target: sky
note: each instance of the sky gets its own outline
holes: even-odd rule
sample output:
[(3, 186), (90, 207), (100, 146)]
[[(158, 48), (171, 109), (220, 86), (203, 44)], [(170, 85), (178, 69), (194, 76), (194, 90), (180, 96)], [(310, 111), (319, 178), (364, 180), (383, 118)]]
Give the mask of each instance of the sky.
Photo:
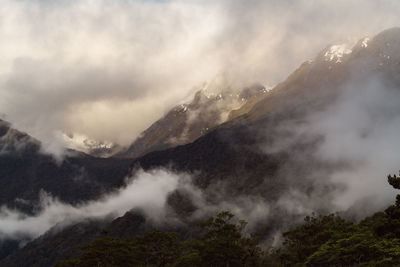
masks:
[(88, 0), (59, 1), (41, 0), (3, 0), (0, 9), (0, 51), (0, 114), (17, 128), (27, 132), (42, 141), (45, 148), (52, 152), (59, 151), (65, 144), (62, 138), (63, 133), (84, 135), (94, 139), (128, 145), (144, 130), (173, 106), (190, 97), (201, 84), (221, 74), (235, 88), (258, 82), (269, 86), (280, 82), (304, 61), (311, 59), (321, 50), (331, 44), (347, 42), (353, 43), (362, 37), (374, 35), (384, 29), (400, 25), (400, 1), (336, 0), (263, 1), (259, 0), (182, 1)]

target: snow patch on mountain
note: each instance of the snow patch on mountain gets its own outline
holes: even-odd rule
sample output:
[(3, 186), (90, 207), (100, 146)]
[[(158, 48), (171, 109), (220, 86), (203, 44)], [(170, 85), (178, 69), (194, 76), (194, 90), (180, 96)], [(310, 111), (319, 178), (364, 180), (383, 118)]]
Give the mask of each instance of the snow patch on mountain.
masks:
[(333, 61), (336, 63), (341, 63), (344, 56), (351, 53), (352, 51), (353, 50), (349, 49), (347, 44), (343, 44), (339, 45), (333, 45), (329, 48), (327, 50), (324, 55), (325, 59), (325, 61)]
[(371, 38), (367, 37), (363, 39), (361, 43), (361, 45), (364, 49), (365, 48), (367, 47), (370, 40), (370, 39)]
[(264, 89), (263, 87), (262, 92), (264, 94), (269, 92), (275, 87), (272, 86), (264, 85)]

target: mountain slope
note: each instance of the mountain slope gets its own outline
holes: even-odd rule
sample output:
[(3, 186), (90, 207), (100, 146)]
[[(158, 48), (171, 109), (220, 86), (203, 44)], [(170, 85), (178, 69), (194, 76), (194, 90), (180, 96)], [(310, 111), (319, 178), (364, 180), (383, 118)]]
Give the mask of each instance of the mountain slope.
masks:
[[(249, 196), (262, 199), (270, 204), (269, 226), (276, 224), (282, 226), (283, 220), (290, 223), (288, 211), (282, 211), (282, 201), (296, 201), (303, 209), (332, 210), (334, 194), (344, 186), (330, 179), (332, 174), (354, 168), (353, 162), (336, 159), (329, 160), (320, 156), (322, 146), (326, 144), (326, 131), (318, 131), (319, 126), (332, 116), (330, 109), (333, 105), (336, 111), (341, 111), (342, 106), (335, 107), (343, 101), (347, 104), (361, 106), (368, 117), (375, 124), (367, 124), (367, 127), (382, 127), (391, 125), (390, 121), (396, 122), (400, 112), (395, 101), (396, 97), (400, 97), (400, 60), (399, 56), (400, 42), (400, 30), (396, 28), (385, 31), (368, 41), (362, 39), (350, 50), (328, 47), (313, 60), (303, 64), (283, 82), (262, 98), (246, 113), (217, 127), (212, 131), (190, 144), (148, 154), (136, 160), (134, 164), (146, 169), (168, 167), (180, 172), (188, 172), (192, 174), (194, 183), (204, 191), (211, 203), (232, 201)], [(381, 128), (368, 128), (344, 124), (345, 127), (354, 127), (357, 138), (364, 140)], [(384, 97), (393, 97), (375, 105), (378, 90), (382, 90)], [(355, 115), (343, 113), (337, 119), (344, 120)], [(314, 121), (322, 114), (324, 118), (316, 125)], [(364, 103), (366, 94), (371, 94), (371, 86), (373, 95)], [(279, 212), (286, 214), (286, 218), (282, 217)], [(359, 112), (350, 108), (349, 112)], [(333, 132), (336, 137), (341, 134)], [(272, 207), (278, 207), (276, 211)]]
[(38, 204), (41, 191), (44, 191), (67, 203), (79, 203), (87, 200), (94, 199), (109, 191), (122, 185), (124, 178), (129, 174), (129, 160), (95, 158), (85, 154), (71, 150), (67, 151), (67, 155), (60, 163), (50, 155), (41, 152), (40, 143), (28, 135), (11, 128), (10, 124), (0, 120), (0, 205), (6, 205), (10, 207), (17, 207), (26, 212), (30, 212), (34, 206)]
[(239, 92), (234, 91), (225, 85), (215, 84), (207, 84), (195, 94), (194, 98), (190, 103), (178, 105), (144, 131), (141, 136), (134, 141), (127, 150), (117, 154), (118, 157), (122, 157), (135, 158), (153, 151), (157, 151), (193, 142), (195, 140), (208, 132), (215, 127), (226, 121), (230, 112), (240, 107), (248, 101), (266, 94), (266, 88), (258, 84), (245, 88)]
[[(68, 150), (61, 162), (52, 156), (42, 152), (40, 142), (26, 134), (12, 128), (10, 124), (0, 119), (0, 205), (1, 209), (6, 207), (12, 210), (17, 210), (23, 214), (33, 215), (39, 213), (42, 208), (42, 202), (47, 196), (54, 197), (62, 202), (75, 205), (90, 200), (96, 199), (124, 185), (124, 180), (130, 173), (130, 160), (96, 158), (77, 151)], [(26, 238), (22, 236), (10, 239), (6, 238), (0, 233), (0, 257), (1, 259), (20, 247), (20, 242)]]

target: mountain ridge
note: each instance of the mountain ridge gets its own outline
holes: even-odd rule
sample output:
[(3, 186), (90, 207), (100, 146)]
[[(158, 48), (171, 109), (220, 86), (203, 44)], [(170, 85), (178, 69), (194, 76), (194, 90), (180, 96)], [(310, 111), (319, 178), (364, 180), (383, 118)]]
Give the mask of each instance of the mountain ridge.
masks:
[[(228, 202), (239, 211), (250, 217), (246, 211), (258, 203), (249, 200), (256, 199), (268, 204), (268, 215), (254, 225), (254, 231), (265, 237), (278, 230), (295, 224), (303, 218), (304, 213), (291, 210), (286, 206), (288, 201), (303, 210), (311, 209), (321, 213), (332, 210), (333, 193), (342, 187), (328, 179), (333, 172), (349, 169), (348, 163), (340, 161), (327, 161), (320, 157), (317, 151), (326, 139), (318, 133), (302, 131), (310, 126), (310, 115), (326, 112), (327, 108), (338, 100), (348, 84), (355, 81), (384, 78), (385, 83), (400, 89), (400, 80), (397, 75), (400, 71), (400, 65), (397, 57), (391, 55), (400, 49), (400, 31), (396, 29), (377, 36), (363, 46), (364, 39), (360, 40), (353, 49), (339, 60), (325, 60), (326, 50), (321, 51), (314, 60), (303, 64), (270, 92), (247, 107), (248, 111), (212, 129), (206, 134), (189, 143), (158, 151), (153, 151), (128, 162), (129, 168), (133, 173), (141, 169), (148, 170), (164, 168), (180, 173), (190, 173), (194, 186), (202, 191), (206, 205), (215, 206)], [(171, 194), (167, 200), (167, 209), (179, 219), (190, 224), (191, 216), (204, 207), (195, 202), (191, 193), (181, 188)], [(16, 253), (12, 259), (29, 255), (37, 248), (37, 243)], [(121, 231), (134, 224), (134, 220), (130, 220), (131, 215), (120, 216)], [(52, 244), (52, 236), (46, 236), (47, 245)], [(73, 236), (79, 235), (79, 231), (68, 232)], [(246, 207), (243, 197), (252, 203)], [(388, 41), (397, 47), (387, 46)], [(356, 91), (360, 96), (364, 91)], [(362, 86), (356, 90), (364, 90)]]
[(231, 119), (231, 113), (234, 113), (236, 109), (248, 101), (260, 95), (266, 94), (267, 90), (264, 86), (257, 84), (244, 88), (240, 91), (236, 92), (226, 85), (217, 83), (212, 91), (207, 91), (210, 85), (207, 85), (202, 89), (196, 92), (193, 100), (188, 103), (179, 105), (173, 108), (164, 116), (155, 122), (147, 129), (126, 149), (116, 154), (117, 157), (130, 158), (136, 158), (152, 151), (157, 151), (185, 144), (192, 142), (227, 120)]

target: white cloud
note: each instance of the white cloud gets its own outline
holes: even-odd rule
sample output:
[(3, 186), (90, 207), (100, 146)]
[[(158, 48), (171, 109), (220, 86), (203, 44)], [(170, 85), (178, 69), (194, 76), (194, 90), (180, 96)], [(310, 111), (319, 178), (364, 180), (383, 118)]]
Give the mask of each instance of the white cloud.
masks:
[(102, 199), (85, 203), (79, 206), (73, 206), (60, 202), (44, 193), (41, 196), (41, 212), (33, 216), (23, 214), (17, 211), (8, 209), (4, 206), (0, 208), (0, 238), (34, 238), (44, 233), (52, 227), (61, 223), (65, 225), (83, 220), (89, 218), (103, 218), (107, 216), (111, 216), (115, 218), (121, 216), (126, 212), (135, 208), (141, 209), (148, 218), (154, 222), (157, 223), (165, 219), (165, 204), (167, 195), (177, 187), (179, 176), (162, 170), (147, 172), (139, 171), (126, 187), (113, 194), (105, 196)]

